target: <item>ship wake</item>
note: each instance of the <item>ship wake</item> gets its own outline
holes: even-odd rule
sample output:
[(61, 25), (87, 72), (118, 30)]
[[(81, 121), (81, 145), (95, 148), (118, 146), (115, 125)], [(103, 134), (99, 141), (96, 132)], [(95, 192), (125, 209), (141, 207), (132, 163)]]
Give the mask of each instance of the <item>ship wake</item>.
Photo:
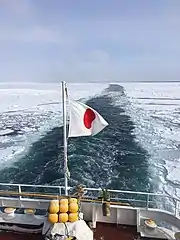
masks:
[[(135, 126), (130, 116), (126, 113), (125, 109), (130, 103), (128, 100), (123, 87), (116, 84), (111, 84), (108, 88), (104, 89), (101, 94), (95, 96), (86, 101), (86, 104), (97, 110), (109, 123), (108, 127), (96, 136), (90, 137), (82, 137), (69, 139), (68, 146), (68, 162), (71, 175), (69, 181), (70, 185), (81, 183), (89, 187), (106, 187), (120, 189), (148, 191), (153, 191), (149, 181), (150, 174), (148, 167), (148, 153), (137, 142), (134, 132)], [(38, 140), (33, 143), (26, 155), (21, 158), (9, 167), (0, 171), (1, 181), (6, 182), (9, 178), (14, 182), (37, 184), (64, 184), (63, 165), (63, 142), (62, 127), (54, 127)]]

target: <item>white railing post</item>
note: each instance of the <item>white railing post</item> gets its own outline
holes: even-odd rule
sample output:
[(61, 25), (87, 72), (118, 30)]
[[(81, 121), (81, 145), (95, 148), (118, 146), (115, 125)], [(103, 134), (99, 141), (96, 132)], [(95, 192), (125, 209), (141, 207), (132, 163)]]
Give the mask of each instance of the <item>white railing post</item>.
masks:
[(146, 203), (146, 207), (148, 210), (149, 206), (149, 194), (147, 194)]
[(175, 217), (178, 217), (179, 213), (179, 202), (176, 198), (175, 200)]
[(61, 192), (61, 187), (59, 187), (59, 195), (60, 197), (62, 193)]
[[(18, 185), (18, 189), (19, 193), (20, 194), (21, 194), (21, 189), (21, 185)], [(19, 195), (19, 200), (21, 200), (21, 195), (20, 195)]]

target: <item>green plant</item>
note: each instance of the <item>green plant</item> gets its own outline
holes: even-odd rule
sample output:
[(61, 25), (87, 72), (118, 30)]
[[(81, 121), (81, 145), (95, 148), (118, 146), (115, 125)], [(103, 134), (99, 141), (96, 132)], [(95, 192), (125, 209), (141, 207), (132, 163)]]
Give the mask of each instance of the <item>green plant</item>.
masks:
[(103, 216), (110, 216), (110, 194), (107, 189), (102, 189), (102, 191), (100, 193), (99, 199), (103, 200), (102, 201), (102, 208)]

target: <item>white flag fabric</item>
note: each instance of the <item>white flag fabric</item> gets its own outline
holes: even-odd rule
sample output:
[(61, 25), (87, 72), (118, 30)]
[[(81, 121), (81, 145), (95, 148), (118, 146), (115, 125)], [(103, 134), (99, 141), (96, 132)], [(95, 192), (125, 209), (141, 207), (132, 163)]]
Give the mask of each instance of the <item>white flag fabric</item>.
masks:
[(78, 101), (70, 100), (69, 101), (69, 110), (70, 108), (69, 117), (70, 117), (69, 124), (69, 135), (67, 136), (71, 137), (86, 136), (95, 135), (105, 128), (108, 124), (109, 125), (100, 114), (90, 107)]

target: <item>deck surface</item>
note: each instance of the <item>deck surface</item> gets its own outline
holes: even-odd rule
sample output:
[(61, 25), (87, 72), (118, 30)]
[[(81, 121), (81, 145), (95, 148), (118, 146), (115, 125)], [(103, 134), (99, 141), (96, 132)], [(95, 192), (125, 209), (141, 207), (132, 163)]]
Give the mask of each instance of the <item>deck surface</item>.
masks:
[(138, 235), (139, 236), (136, 229), (136, 226), (128, 226), (120, 225), (105, 223), (97, 223), (96, 228), (94, 231), (94, 236), (95, 240), (121, 240), (119, 239), (126, 240), (133, 240), (138, 239)]
[[(98, 222), (96, 225), (96, 229), (92, 230), (94, 231), (94, 240), (138, 240), (142, 239), (138, 233), (137, 232), (136, 226), (132, 226), (120, 225), (105, 223)], [(1, 233), (0, 231), (0, 240), (44, 240), (44, 236), (37, 234), (17, 234), (10, 232), (6, 232), (2, 231)], [(143, 240), (147, 240), (146, 239), (150, 240), (154, 240), (155, 239), (147, 238), (143, 238)]]
[[(137, 239), (138, 235), (135, 226), (126, 226), (113, 224), (101, 223), (97, 223), (96, 229), (94, 231), (94, 240), (116, 240), (120, 239), (125, 240), (133, 240)], [(0, 232), (0, 240), (42, 240), (45, 238), (41, 235), (29, 234), (17, 234), (9, 232)]]
[(42, 235), (30, 234), (17, 234), (10, 232), (0, 232), (0, 240), (44, 240), (44, 237)]

